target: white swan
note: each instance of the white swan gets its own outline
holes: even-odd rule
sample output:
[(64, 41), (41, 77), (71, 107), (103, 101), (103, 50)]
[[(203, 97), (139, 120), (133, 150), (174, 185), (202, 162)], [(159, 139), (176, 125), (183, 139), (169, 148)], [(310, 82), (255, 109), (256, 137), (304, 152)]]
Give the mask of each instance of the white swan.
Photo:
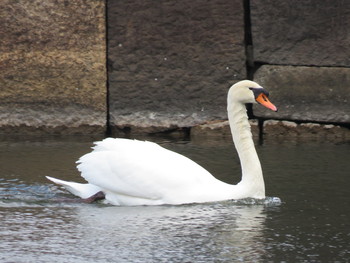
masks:
[(77, 167), (81, 174), (89, 183), (85, 184), (64, 181), (50, 177), (48, 179), (63, 186), (73, 194), (83, 198), (87, 198), (102, 191), (107, 202), (112, 204), (129, 206), (138, 205), (150, 205), (173, 204), (198, 203), (251, 197), (256, 198), (265, 198), (265, 187), (260, 162), (255, 149), (246, 112), (245, 103), (259, 103), (276, 112), (278, 110), (268, 99), (268, 92), (254, 82), (246, 80), (237, 83), (231, 87), (228, 93), (228, 117), (234, 143), (239, 155), (242, 169), (242, 180), (236, 185), (232, 185), (219, 181), (206, 170), (195, 162), (184, 156), (164, 148), (155, 143), (144, 141), (108, 138), (96, 143), (92, 152), (81, 157), (77, 162)]

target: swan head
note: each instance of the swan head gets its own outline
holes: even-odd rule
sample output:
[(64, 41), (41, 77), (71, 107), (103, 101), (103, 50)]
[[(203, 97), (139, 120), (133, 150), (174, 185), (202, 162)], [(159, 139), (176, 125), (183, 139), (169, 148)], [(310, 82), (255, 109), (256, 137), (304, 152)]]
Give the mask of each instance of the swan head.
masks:
[(252, 81), (247, 80), (243, 80), (243, 81), (238, 82), (231, 87), (229, 91), (228, 98), (228, 100), (239, 102), (243, 104), (250, 103), (256, 104), (260, 104), (274, 111), (277, 111), (277, 107), (269, 101), (268, 96), (269, 98), (269, 92), (262, 87), (257, 83)]

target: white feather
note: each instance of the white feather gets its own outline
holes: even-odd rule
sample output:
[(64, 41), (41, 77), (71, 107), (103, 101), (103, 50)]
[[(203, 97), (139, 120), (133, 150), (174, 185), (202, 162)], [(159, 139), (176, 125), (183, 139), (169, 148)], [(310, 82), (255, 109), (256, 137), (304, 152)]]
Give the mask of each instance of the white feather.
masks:
[(95, 185), (89, 184), (85, 184), (65, 181), (47, 176), (46, 177), (46, 178), (55, 183), (62, 186), (70, 192), (75, 195), (84, 199), (89, 197), (102, 190), (101, 189), (101, 188)]

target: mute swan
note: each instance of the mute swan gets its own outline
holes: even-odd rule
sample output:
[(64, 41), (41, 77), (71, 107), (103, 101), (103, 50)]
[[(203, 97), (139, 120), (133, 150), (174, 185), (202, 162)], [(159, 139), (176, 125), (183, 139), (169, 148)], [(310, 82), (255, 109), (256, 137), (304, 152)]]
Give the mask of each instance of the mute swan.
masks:
[(128, 206), (197, 203), (246, 198), (250, 197), (260, 199), (265, 197), (265, 187), (260, 162), (255, 149), (246, 112), (245, 103), (258, 103), (274, 111), (278, 110), (268, 99), (268, 92), (255, 82), (245, 80), (237, 83), (231, 87), (228, 93), (227, 103), (228, 117), (234, 143), (240, 159), (242, 170), (242, 180), (236, 185), (231, 185), (218, 180), (202, 167), (185, 156), (166, 149), (153, 142), (116, 138), (109, 138), (96, 142), (92, 152), (83, 156), (77, 161), (79, 170), (88, 183), (84, 184), (64, 181), (50, 177), (48, 179), (64, 187), (73, 194), (82, 198), (87, 198), (98, 193), (100, 197), (102, 193), (109, 204)]

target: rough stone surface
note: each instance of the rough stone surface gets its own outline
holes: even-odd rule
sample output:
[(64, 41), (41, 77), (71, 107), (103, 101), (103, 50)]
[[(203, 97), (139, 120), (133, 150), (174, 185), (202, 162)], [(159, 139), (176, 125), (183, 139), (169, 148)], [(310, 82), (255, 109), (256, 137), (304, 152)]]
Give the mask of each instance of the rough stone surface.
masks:
[[(198, 137), (214, 136), (217, 137), (219, 136), (224, 137), (228, 137), (232, 138), (232, 136), (228, 121), (213, 121), (208, 123), (200, 125), (195, 126), (191, 128), (191, 138)], [(251, 127), (252, 136), (257, 137), (259, 136), (259, 132), (258, 121), (256, 120), (249, 120)]]
[(252, 33), (254, 48), (254, 57), (256, 61), (272, 64), (306, 65), (327, 66), (350, 66), (350, 51), (349, 47), (350, 39), (350, 1), (336, 0), (313, 0), (296, 2), (287, 0), (276, 1), (270, 0), (255, 0), (251, 2), (251, 11)]
[(228, 1), (224, 0), (204, 1), (200, 0), (190, 1), (171, 1), (134, 0), (121, 3), (117, 1), (108, 1), (108, 36), (110, 105), (111, 125), (117, 127), (149, 127), (149, 131), (164, 130), (171, 129), (175, 127), (186, 127), (212, 119), (226, 118), (226, 99), (228, 88), (237, 80), (246, 78), (245, 61), (243, 11), (242, 1), (238, 0)]
[(19, 128), (28, 127), (38, 128), (42, 127), (59, 130), (59, 127), (74, 127), (85, 126), (83, 130), (99, 126), (101, 131), (105, 130), (106, 116), (105, 21), (104, 12), (104, 0), (85, 1), (81, 0), (62, 1), (52, 0), (15, 1), (5, 0), (0, 2), (0, 64), (0, 127), (15, 127)]
[(263, 128), (264, 138), (269, 139), (274, 139), (278, 140), (281, 139), (286, 140), (293, 139), (314, 139), (318, 140), (339, 141), (350, 141), (350, 129), (342, 127), (335, 125), (324, 125), (313, 123), (307, 123), (297, 124), (293, 122), (272, 120), (267, 120), (269, 121), (264, 121)]
[(280, 109), (277, 113), (265, 110), (260, 105), (254, 105), (253, 111), (255, 116), (267, 118), (303, 121), (335, 123), (350, 123), (350, 69), (346, 68), (314, 67), (273, 66), (266, 65), (261, 67), (255, 75), (254, 80), (267, 89), (270, 93), (270, 100)]

